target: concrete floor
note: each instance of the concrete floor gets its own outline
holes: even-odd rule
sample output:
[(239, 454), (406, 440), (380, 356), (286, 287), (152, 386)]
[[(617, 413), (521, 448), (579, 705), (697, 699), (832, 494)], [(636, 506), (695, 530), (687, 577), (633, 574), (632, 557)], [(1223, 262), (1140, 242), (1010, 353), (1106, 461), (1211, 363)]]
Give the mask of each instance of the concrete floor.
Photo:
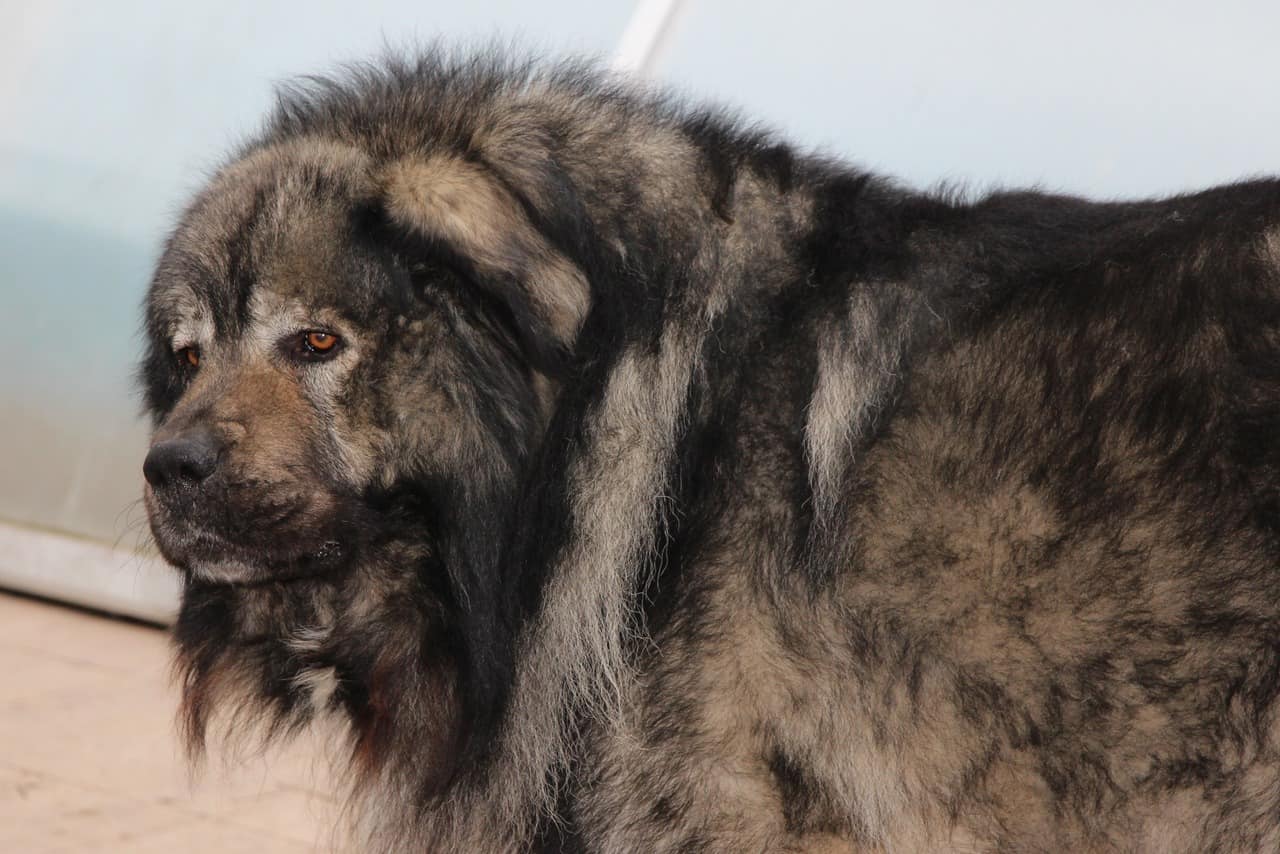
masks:
[(0, 811), (0, 851), (30, 854), (95, 851), (286, 854), (334, 850), (332, 830), (338, 806), (330, 795), (318, 752), (302, 744), (229, 768), (215, 757), (192, 783), (174, 734), (175, 691), (168, 681), (169, 655), (164, 631), (0, 593)]

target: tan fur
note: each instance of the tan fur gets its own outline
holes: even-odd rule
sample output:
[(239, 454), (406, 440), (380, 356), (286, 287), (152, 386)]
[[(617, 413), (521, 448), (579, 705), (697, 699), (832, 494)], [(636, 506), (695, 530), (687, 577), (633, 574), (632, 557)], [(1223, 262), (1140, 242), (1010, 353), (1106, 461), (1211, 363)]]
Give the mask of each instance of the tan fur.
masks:
[(554, 249), (534, 229), (514, 198), (484, 169), (453, 156), (441, 155), (429, 158), (411, 157), (388, 166), (383, 174), (385, 196), (392, 218), (427, 234), (441, 237), (462, 248), (473, 262), (487, 272), (519, 277), (528, 283), (529, 293), (539, 314), (563, 344), (572, 343), (588, 308), (588, 289), (580, 271)]

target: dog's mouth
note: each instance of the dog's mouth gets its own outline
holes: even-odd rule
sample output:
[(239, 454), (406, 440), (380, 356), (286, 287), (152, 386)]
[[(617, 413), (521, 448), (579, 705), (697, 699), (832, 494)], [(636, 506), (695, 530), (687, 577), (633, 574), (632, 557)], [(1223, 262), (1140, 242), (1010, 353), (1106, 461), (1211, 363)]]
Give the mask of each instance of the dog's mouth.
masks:
[(341, 545), (335, 541), (325, 543), (317, 553), (291, 556), (285, 559), (260, 559), (252, 561), (241, 559), (199, 559), (188, 562), (183, 568), (203, 583), (236, 585), (242, 588), (330, 580), (342, 574)]
[(246, 585), (309, 579), (331, 575), (349, 561), (351, 549), (338, 531), (336, 522), (299, 510), (294, 526), (277, 524), (280, 520), (249, 512), (232, 513), (228, 508), (218, 512), (197, 513), (194, 506), (187, 512), (160, 504), (148, 495), (147, 508), (153, 537), (163, 557), (177, 569), (202, 582)]
[(234, 543), (216, 534), (203, 531), (185, 531), (181, 533), (155, 531), (155, 538), (163, 555), (170, 564), (197, 580), (206, 583), (248, 586), (318, 580), (337, 575), (349, 562), (349, 550), (339, 538), (331, 537), (312, 542), (276, 542), (269, 545)]

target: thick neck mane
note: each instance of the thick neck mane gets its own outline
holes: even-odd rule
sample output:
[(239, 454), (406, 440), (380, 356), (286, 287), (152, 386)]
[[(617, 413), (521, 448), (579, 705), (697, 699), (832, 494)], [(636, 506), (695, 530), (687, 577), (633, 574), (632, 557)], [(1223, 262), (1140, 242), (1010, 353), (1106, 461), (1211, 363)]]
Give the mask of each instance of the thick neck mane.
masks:
[(750, 372), (759, 341), (782, 334), (792, 342), (788, 382), (811, 391), (793, 428), (803, 464), (808, 513), (794, 561), (797, 577), (825, 573), (830, 562), (822, 532), (840, 506), (848, 463), (894, 395), (903, 365), (925, 336), (982, 298), (980, 278), (921, 272), (913, 245), (952, 245), (956, 206), (899, 190), (851, 169), (795, 153), (765, 134), (741, 131), (714, 113), (689, 111), (577, 65), (544, 69), (495, 61), (451, 62), (433, 54), (417, 62), (355, 71), (344, 81), (319, 80), (285, 92), (264, 134), (241, 154), (306, 138), (357, 148), (376, 164), (447, 154), (491, 171), (546, 241), (577, 268), (589, 289), (588, 308), (551, 372), (560, 391), (540, 453), (533, 454), (515, 520), (491, 574), (510, 589), (503, 671), (513, 675), (491, 705), (502, 711), (445, 791), (424, 799), (413, 755), (386, 755), (369, 773), (366, 837), (375, 849), (522, 850), (554, 810), (558, 784), (572, 760), (581, 722), (608, 723), (633, 679), (631, 649), (646, 633), (643, 602), (680, 530), (684, 503), (695, 501), (684, 466), (691, 448), (733, 412), (733, 388), (762, 380)]

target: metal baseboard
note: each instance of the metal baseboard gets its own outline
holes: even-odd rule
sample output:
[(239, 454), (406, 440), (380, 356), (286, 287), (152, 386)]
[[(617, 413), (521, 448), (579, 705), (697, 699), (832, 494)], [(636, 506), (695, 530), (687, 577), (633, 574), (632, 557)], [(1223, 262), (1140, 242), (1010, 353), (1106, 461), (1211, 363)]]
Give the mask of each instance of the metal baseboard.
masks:
[(114, 547), (100, 542), (0, 521), (0, 587), (164, 625), (172, 624), (179, 603), (179, 582), (176, 572), (159, 560), (143, 556), (132, 550)]

